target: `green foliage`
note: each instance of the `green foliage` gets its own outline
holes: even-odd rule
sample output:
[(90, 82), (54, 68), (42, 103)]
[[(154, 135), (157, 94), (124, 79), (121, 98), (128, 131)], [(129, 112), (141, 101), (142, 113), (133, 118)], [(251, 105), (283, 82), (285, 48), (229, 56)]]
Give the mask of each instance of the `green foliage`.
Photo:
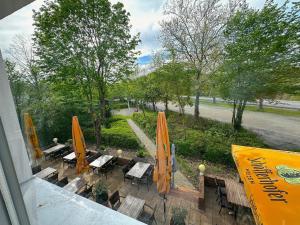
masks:
[(113, 110), (117, 110), (121, 109), (128, 108), (128, 103), (126, 102), (116, 101), (112, 101), (110, 104), (110, 108)]
[(137, 52), (134, 50), (139, 41), (138, 36), (132, 36), (130, 31), (131, 27), (129, 18), (129, 14), (124, 8), (123, 4), (119, 2), (114, 5), (107, 0), (89, 0), (85, 1), (77, 0), (57, 0), (53, 1), (47, 1), (38, 11), (34, 12), (34, 22), (35, 30), (34, 34), (35, 48), (38, 58), (39, 65), (47, 75), (51, 76), (52, 80), (63, 82), (71, 88), (80, 92), (87, 102), (88, 111), (93, 122), (95, 131), (97, 148), (99, 148), (101, 137), (101, 124), (107, 125), (106, 119), (108, 110), (106, 102), (108, 86), (115, 82), (124, 79), (132, 72)]
[(126, 117), (122, 116), (113, 116), (110, 120), (110, 128), (103, 128), (102, 133), (102, 140), (104, 145), (118, 147), (130, 149), (139, 149), (140, 145), (138, 140), (136, 136), (130, 127), (127, 122)]
[(228, 22), (225, 29), (224, 34), (227, 41), (224, 50), (224, 61), (216, 78), (220, 94), (225, 98), (234, 100), (232, 121), (235, 128), (241, 128), (243, 112), (247, 101), (252, 101), (256, 99), (262, 99), (266, 98), (270, 99), (274, 98), (279, 94), (292, 90), (299, 86), (298, 78), (299, 80), (299, 51), (296, 49), (299, 43), (299, 26), (300, 22), (299, 11), (299, 5), (294, 4), (289, 10), (287, 7), (287, 2), (280, 6), (272, 1), (267, 1), (261, 10), (250, 9), (246, 8), (237, 12)]
[(137, 151), (137, 157), (143, 158), (146, 157), (147, 153), (144, 149), (141, 149)]
[[(234, 144), (259, 147), (266, 147), (266, 145), (253, 133), (244, 129), (237, 131), (234, 130), (231, 125), (203, 118), (196, 120), (191, 116), (181, 116), (177, 113), (170, 113), (167, 119), (168, 123), (170, 142), (175, 143), (177, 154), (187, 157), (192, 157), (201, 158), (212, 162), (224, 164), (228, 166), (234, 166), (234, 162), (231, 153), (231, 145)], [(133, 116), (133, 120), (142, 128), (143, 128), (150, 137), (155, 141), (157, 113), (151, 112), (146, 112), (144, 116), (142, 113), (135, 113)]]
[(97, 202), (99, 203), (106, 202), (108, 199), (108, 189), (106, 183), (103, 183), (103, 181), (100, 181), (96, 183), (93, 193), (95, 197)]
[(172, 225), (183, 225), (187, 224), (185, 222), (186, 217), (188, 213), (187, 209), (179, 207), (172, 207)]

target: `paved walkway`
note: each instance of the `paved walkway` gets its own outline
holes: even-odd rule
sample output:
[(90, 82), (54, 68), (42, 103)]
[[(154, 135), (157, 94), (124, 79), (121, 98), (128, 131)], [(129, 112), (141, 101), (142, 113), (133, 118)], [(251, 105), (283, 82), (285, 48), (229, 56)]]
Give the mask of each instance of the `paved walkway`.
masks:
[[(149, 139), (145, 133), (137, 126), (135, 122), (130, 119), (127, 119), (128, 123), (137, 136), (144, 145), (145, 147), (153, 158), (155, 158), (156, 148), (155, 144), (153, 143), (151, 139)], [(178, 170), (175, 174), (175, 186), (178, 187), (182, 187), (194, 190), (196, 189), (181, 172)]]

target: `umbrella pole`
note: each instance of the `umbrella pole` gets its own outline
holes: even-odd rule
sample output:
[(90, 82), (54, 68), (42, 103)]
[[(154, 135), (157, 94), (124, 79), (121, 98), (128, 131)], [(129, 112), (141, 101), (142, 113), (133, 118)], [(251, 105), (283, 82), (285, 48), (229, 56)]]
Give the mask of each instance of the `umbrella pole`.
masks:
[(163, 196), (163, 200), (164, 214), (164, 219), (166, 222), (166, 201), (167, 199), (165, 193)]

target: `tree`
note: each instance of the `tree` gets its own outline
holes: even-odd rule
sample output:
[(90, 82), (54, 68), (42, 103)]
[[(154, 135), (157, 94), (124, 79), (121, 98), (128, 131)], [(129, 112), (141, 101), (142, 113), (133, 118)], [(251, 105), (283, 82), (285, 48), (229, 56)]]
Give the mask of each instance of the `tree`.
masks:
[(101, 143), (101, 124), (105, 124), (105, 113), (107, 90), (108, 85), (118, 81), (131, 73), (137, 52), (134, 50), (139, 41), (138, 36), (132, 36), (130, 33), (129, 13), (125, 11), (122, 3), (111, 4), (108, 0), (89, 0), (85, 1), (75, 0), (57, 0), (52, 2), (47, 2), (42, 6), (38, 12), (34, 12), (34, 23), (35, 29), (34, 36), (36, 51), (39, 57), (39, 62), (42, 66), (43, 71), (54, 79), (61, 80), (80, 89), (84, 95), (88, 103), (88, 109), (93, 121), (97, 145), (98, 150)]
[(299, 7), (296, 11), (296, 4), (289, 13), (287, 9), (287, 2), (280, 7), (272, 2), (267, 0), (262, 10), (245, 9), (236, 13), (228, 23), (225, 32), (226, 42), (224, 60), (218, 82), (220, 86), (220, 92), (224, 98), (228, 98), (233, 100), (233, 108), (232, 123), (235, 129), (241, 128), (243, 113), (247, 102), (253, 100), (267, 97), (272, 98), (294, 84), (296, 73), (291, 71), (298, 71), (299, 65), (297, 58), (299, 59), (299, 45), (296, 41), (299, 37)]
[(210, 69), (210, 62), (213, 58), (216, 50), (221, 49), (222, 41), (222, 32), (228, 18), (238, 3), (231, 2), (228, 6), (220, 4), (220, 0), (171, 0), (166, 3), (164, 12), (166, 19), (161, 24), (162, 39), (165, 46), (171, 46), (175, 49), (177, 53), (181, 55), (192, 65), (195, 72), (194, 81), (196, 94), (195, 103), (195, 110), (194, 115), (197, 119), (199, 115), (199, 100), (201, 92), (202, 80), (203, 74), (208, 73)]
[(16, 65), (15, 63), (8, 60), (5, 60), (6, 71), (8, 75), (8, 77), (10, 84), (15, 103), (18, 116), (19, 122), (21, 122), (22, 114), (22, 108), (24, 108), (24, 106), (26, 98), (26, 83), (23, 78), (21, 73), (16, 69)]

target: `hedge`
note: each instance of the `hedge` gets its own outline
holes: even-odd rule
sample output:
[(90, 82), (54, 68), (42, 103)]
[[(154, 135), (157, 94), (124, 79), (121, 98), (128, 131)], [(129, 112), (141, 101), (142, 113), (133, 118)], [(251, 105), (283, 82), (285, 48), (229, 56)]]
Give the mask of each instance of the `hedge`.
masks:
[[(127, 122), (126, 117), (118, 115), (119, 116), (114, 116), (109, 120), (109, 124), (108, 128), (102, 128), (102, 144), (106, 145), (107, 146), (124, 148), (129, 149), (139, 149), (140, 145), (138, 139)], [(94, 133), (92, 129), (91, 129), (84, 131), (84, 134), (87, 140), (91, 141), (95, 141)]]

